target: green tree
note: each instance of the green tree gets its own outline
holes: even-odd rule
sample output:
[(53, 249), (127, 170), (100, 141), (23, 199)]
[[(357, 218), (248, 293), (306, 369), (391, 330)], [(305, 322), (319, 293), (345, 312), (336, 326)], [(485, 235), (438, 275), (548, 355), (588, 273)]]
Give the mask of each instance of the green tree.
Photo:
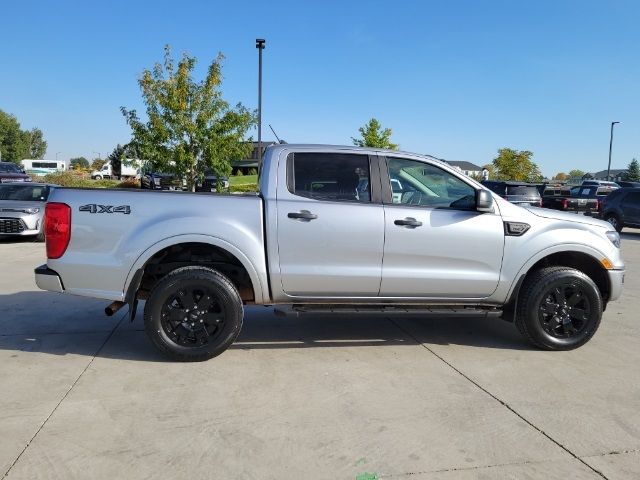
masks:
[(566, 173), (562, 172), (558, 172), (553, 178), (553, 180), (564, 181), (566, 181), (569, 177)]
[(90, 165), (88, 160), (84, 157), (76, 157), (70, 159), (70, 165), (72, 169), (76, 170), (89, 168)]
[(582, 178), (585, 174), (585, 172), (579, 169), (572, 169), (568, 174), (570, 179), (575, 177), (578, 178)]
[(95, 158), (91, 163), (90, 167), (92, 171), (93, 170), (100, 170), (106, 162), (106, 161), (99, 158)]
[(219, 54), (209, 66), (205, 79), (197, 82), (193, 77), (196, 59), (186, 54), (176, 64), (171, 55), (170, 47), (166, 45), (163, 64), (156, 64), (151, 70), (145, 69), (139, 81), (148, 119), (145, 123), (139, 118), (136, 111), (122, 107), (121, 111), (132, 130), (133, 137), (132, 146), (136, 150), (137, 156), (150, 162), (154, 168), (173, 173), (182, 178), (186, 178), (189, 189), (193, 191), (198, 180), (204, 177), (205, 171), (212, 170), (218, 178), (218, 190), (222, 190), (222, 179), (232, 173), (230, 161), (234, 159), (247, 158), (251, 152), (251, 143), (246, 141), (246, 134), (255, 123), (255, 115), (239, 103), (233, 109), (221, 96), (223, 54)]
[(32, 130), (26, 133), (28, 137), (29, 149), (29, 158), (34, 159), (42, 159), (46, 153), (47, 147), (47, 143), (43, 136), (43, 132), (37, 128), (33, 128)]
[(537, 165), (531, 160), (533, 153), (529, 151), (520, 151), (508, 148), (503, 148), (498, 150), (498, 155), (493, 161), (493, 165), (497, 178), (504, 180), (511, 180), (535, 182), (540, 181), (543, 177)]
[(17, 118), (13, 115), (0, 110), (0, 155), (2, 160), (17, 163), (21, 160), (29, 157), (29, 144), (26, 132), (22, 131)]
[(369, 147), (386, 149), (397, 150), (399, 145), (391, 142), (390, 138), (392, 134), (392, 130), (389, 128), (382, 129), (380, 122), (375, 118), (371, 118), (365, 126), (358, 128), (362, 138), (356, 138), (352, 137), (353, 144), (360, 147)]
[(633, 181), (637, 182), (640, 181), (640, 167), (638, 161), (634, 158), (633, 158), (622, 178), (627, 181)]

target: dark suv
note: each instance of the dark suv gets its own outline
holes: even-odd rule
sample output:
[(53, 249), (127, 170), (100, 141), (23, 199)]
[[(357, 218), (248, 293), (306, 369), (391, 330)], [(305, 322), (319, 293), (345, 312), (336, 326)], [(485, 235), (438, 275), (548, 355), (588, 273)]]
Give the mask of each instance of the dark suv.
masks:
[(508, 201), (515, 204), (523, 206), (531, 206), (542, 207), (542, 199), (537, 185), (524, 182), (510, 181), (487, 181), (481, 181), (484, 186)]
[(24, 171), (17, 165), (11, 162), (0, 162), (0, 183), (15, 182), (30, 182), (32, 181), (30, 176), (24, 173)]
[(616, 190), (609, 194), (603, 201), (602, 218), (607, 221), (619, 232), (625, 227), (640, 228), (640, 189), (631, 187), (624, 187)]

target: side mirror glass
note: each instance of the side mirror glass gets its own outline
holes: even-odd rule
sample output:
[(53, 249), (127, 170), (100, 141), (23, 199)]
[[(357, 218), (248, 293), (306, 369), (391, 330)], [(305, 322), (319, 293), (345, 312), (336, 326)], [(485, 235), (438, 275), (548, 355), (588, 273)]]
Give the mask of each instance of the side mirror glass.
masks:
[(477, 192), (476, 201), (476, 210), (482, 212), (493, 212), (493, 198), (491, 194), (488, 190), (482, 189)]

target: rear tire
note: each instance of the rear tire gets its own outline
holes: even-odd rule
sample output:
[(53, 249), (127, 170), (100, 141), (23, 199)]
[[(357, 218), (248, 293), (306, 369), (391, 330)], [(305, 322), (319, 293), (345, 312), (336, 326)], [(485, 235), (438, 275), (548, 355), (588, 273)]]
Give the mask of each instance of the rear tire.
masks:
[(582, 272), (572, 268), (555, 266), (543, 268), (530, 274), (523, 283), (517, 303), (515, 322), (518, 329), (528, 341), (538, 348), (549, 350), (569, 350), (577, 348), (589, 341), (598, 328), (601, 320), (603, 304), (600, 291), (591, 278)]
[(176, 269), (165, 276), (154, 286), (146, 303), (144, 313), (145, 331), (156, 347), (167, 356), (176, 361), (203, 361), (214, 357), (225, 351), (235, 340), (239, 334), (243, 323), (243, 305), (238, 291), (228, 278), (215, 270), (203, 267), (189, 266)]
[(622, 223), (618, 217), (618, 216), (614, 214), (609, 214), (605, 219), (606, 221), (610, 223), (615, 230), (619, 233), (621, 232), (623, 227)]

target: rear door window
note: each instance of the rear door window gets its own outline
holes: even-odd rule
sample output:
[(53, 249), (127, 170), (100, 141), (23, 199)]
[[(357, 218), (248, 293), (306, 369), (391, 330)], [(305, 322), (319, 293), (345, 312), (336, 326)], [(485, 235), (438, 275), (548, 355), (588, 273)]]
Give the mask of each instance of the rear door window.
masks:
[(360, 154), (322, 153), (298, 153), (291, 154), (288, 165), (288, 190), (295, 195), (320, 200), (371, 203), (371, 184), (369, 156)]

